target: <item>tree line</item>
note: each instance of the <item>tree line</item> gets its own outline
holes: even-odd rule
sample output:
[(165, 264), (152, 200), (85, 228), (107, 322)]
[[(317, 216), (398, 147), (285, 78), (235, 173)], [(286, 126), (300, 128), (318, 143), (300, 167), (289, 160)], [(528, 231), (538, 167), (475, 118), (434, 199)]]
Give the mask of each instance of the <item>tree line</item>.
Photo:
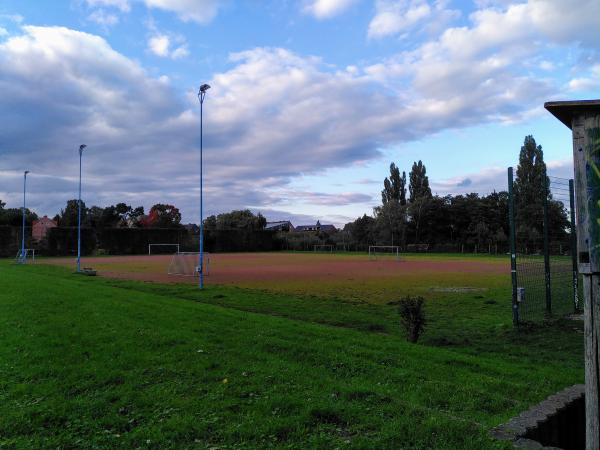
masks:
[[(470, 251), (507, 250), (509, 231), (508, 208), (509, 196), (507, 190), (495, 191), (487, 195), (475, 193), (441, 196), (432, 194), (426, 168), (422, 161), (414, 162), (408, 176), (392, 162), (381, 192), (381, 204), (374, 208), (372, 215), (364, 215), (345, 225), (344, 230), (352, 246), (362, 248), (372, 245), (396, 245), (406, 249), (425, 249), (443, 251), (460, 250), (467, 246)], [(541, 145), (537, 145), (533, 136), (526, 136), (520, 151), (514, 186), (517, 232), (517, 240), (525, 251), (538, 251), (541, 244), (543, 235), (543, 201), (547, 198), (549, 234), (553, 242), (568, 247), (569, 241), (570, 224), (565, 205), (552, 197)]]
[[(169, 204), (155, 204), (146, 215), (142, 206), (134, 208), (126, 203), (120, 203), (102, 208), (97, 206), (86, 207), (85, 202), (81, 201), (81, 215), (82, 227), (98, 229), (107, 228), (179, 228), (181, 224), (181, 214), (178, 208)], [(67, 200), (66, 206), (52, 218), (59, 227), (74, 227), (78, 225), (78, 199)], [(0, 225), (18, 227), (22, 225), (22, 208), (5, 208), (6, 203), (0, 200)], [(27, 208), (25, 212), (26, 226), (30, 227), (34, 221), (39, 219), (38, 214)]]

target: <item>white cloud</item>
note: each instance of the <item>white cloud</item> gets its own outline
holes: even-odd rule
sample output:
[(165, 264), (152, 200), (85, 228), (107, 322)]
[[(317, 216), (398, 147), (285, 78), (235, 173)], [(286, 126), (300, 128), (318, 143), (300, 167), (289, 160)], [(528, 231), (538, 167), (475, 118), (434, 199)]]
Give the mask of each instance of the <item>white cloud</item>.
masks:
[(88, 16), (88, 20), (92, 21), (103, 27), (110, 27), (116, 25), (119, 21), (118, 16), (114, 14), (108, 13), (102, 9), (96, 9)]
[(569, 91), (588, 91), (597, 90), (600, 86), (600, 77), (588, 77), (590, 78), (584, 77), (586, 78), (575, 78), (569, 81), (568, 86)]
[(131, 8), (129, 0), (85, 0), (89, 7), (113, 7), (118, 9), (123, 12), (129, 12)]
[(125, 13), (130, 11), (132, 3), (135, 1), (143, 3), (148, 9), (158, 9), (164, 11), (175, 13), (181, 20), (187, 22), (192, 21), (202, 24), (206, 24), (212, 21), (216, 15), (224, 0), (85, 0), (89, 7), (113, 7)]
[(553, 62), (544, 60), (539, 63), (539, 66), (542, 70), (549, 71), (555, 70), (556, 66)]
[[(186, 44), (182, 37), (172, 38), (168, 35), (159, 33), (150, 37), (148, 41), (148, 47), (151, 52), (160, 57), (168, 57), (174, 59), (180, 59), (188, 56), (189, 52)], [(178, 41), (179, 45), (173, 47), (173, 41)]]
[(158, 56), (165, 57), (169, 56), (170, 40), (168, 36), (164, 35), (157, 35), (151, 37), (148, 42), (148, 47), (154, 54)]
[[(544, 101), (566, 92), (560, 85), (539, 73), (540, 69), (548, 69), (548, 64), (531, 71), (532, 66), (523, 61), (543, 61), (545, 52), (550, 51), (558, 45), (568, 45), (576, 49), (577, 45), (594, 49), (600, 42), (600, 27), (591, 26), (590, 11), (600, 10), (600, 2), (588, 3), (589, 8), (573, 8), (578, 13), (565, 12), (565, 23), (552, 25), (558, 18), (568, 0), (532, 0), (527, 3), (478, 10), (470, 16), (470, 25), (446, 29), (438, 38), (421, 44), (415, 49), (403, 52), (382, 62), (363, 68), (364, 75), (383, 84), (400, 96), (407, 96), (406, 101), (414, 104), (420, 98), (428, 111), (453, 115), (452, 122), (461, 122), (461, 116), (470, 108), (476, 108), (484, 121), (499, 121), (508, 123), (530, 117), (540, 110)], [(584, 83), (590, 87), (589, 76), (579, 76), (586, 80), (573, 80), (571, 88), (581, 87)], [(579, 24), (590, 24), (583, 34), (578, 32)], [(591, 35), (598, 35), (598, 40), (591, 39)], [(579, 75), (586, 71), (579, 69)]]
[(355, 3), (356, 3), (356, 0), (308, 0), (304, 6), (304, 11), (309, 14), (310, 14), (319, 19), (327, 19), (333, 17), (342, 13)]
[(418, 33), (424, 31), (431, 33), (437, 33), (451, 21), (455, 19), (460, 15), (459, 11), (448, 9), (446, 0), (438, 0), (430, 4), (427, 0), (376, 0), (376, 13), (369, 25), (368, 32), (368, 38), (377, 39), (395, 35), (405, 35), (410, 32), (414, 32)]
[(400, 33), (431, 15), (431, 8), (427, 2), (418, 0), (413, 2), (401, 1), (377, 0), (377, 11), (376, 15), (369, 24), (368, 35), (372, 38), (379, 38)]
[(1, 27), (0, 28), (0, 37), (5, 36), (7, 36), (9, 34), (7, 30), (5, 28)]
[(191, 21), (203, 24), (208, 23), (214, 19), (223, 0), (144, 0), (145, 5), (149, 8), (159, 9), (175, 13), (180, 19), (186, 22)]
[(189, 56), (189, 51), (186, 45), (183, 45), (178, 47), (171, 53), (171, 57), (174, 59), (180, 59)]
[[(0, 106), (2, 166), (7, 170), (21, 170), (25, 165), (34, 173), (48, 175), (43, 183), (32, 182), (31, 204), (47, 213), (56, 212), (74, 193), (76, 147), (81, 143), (87, 143), (85, 197), (88, 204), (109, 204), (120, 200), (147, 206), (159, 201), (168, 201), (180, 206), (190, 221), (197, 210), (197, 165), (198, 101), (190, 91), (190, 104), (182, 104), (166, 82), (149, 76), (139, 65), (115, 51), (100, 37), (64, 28), (25, 26), (22, 34), (0, 43), (0, 89), (6, 93)], [(368, 94), (364, 82), (343, 74), (323, 72), (319, 61), (313, 58), (303, 58), (285, 50), (257, 49), (232, 56), (232, 69), (207, 80), (213, 86), (205, 102), (205, 142), (206, 194), (208, 213), (251, 205), (265, 208), (279, 200), (277, 188), (286, 186), (291, 177), (303, 172), (309, 173), (319, 167), (331, 167), (369, 158), (377, 154), (376, 141), (393, 126), (394, 104), (382, 96)], [(370, 106), (357, 111), (351, 99), (368, 95)], [(312, 198), (320, 205), (331, 200), (316, 193)], [(346, 193), (345, 202), (357, 201), (358, 197)], [(40, 84), (40, 80), (53, 80), (50, 84)]]

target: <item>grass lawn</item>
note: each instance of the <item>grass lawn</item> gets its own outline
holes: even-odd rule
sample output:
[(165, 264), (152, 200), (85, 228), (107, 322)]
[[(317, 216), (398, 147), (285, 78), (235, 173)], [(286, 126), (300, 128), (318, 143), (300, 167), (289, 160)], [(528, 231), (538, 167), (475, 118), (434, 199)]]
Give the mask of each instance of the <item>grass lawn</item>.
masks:
[[(567, 321), (520, 331), (511, 329), (507, 281), (491, 280), (486, 291), (433, 290), (416, 278), (406, 291), (426, 294), (429, 324), (420, 344), (407, 344), (399, 329), (395, 304), (317, 295), (211, 286), (200, 292), (192, 285), (164, 285), (78, 276), (59, 266), (16, 266), (2, 260), (0, 272), (0, 448), (212, 448), (420, 448), (465, 449), (508, 448), (487, 438), (489, 429), (567, 385), (583, 382), (582, 324)], [(405, 292), (399, 289), (389, 293), (391, 301)]]

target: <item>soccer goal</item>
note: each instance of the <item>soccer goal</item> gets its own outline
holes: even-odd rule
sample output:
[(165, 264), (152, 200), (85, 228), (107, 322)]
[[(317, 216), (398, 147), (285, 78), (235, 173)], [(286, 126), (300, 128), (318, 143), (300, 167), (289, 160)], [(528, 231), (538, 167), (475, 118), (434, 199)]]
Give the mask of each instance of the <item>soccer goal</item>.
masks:
[(36, 253), (35, 249), (26, 249), (22, 250), (19, 250), (15, 258), (15, 262), (19, 264), (25, 264), (29, 262), (35, 262)]
[(168, 254), (179, 253), (180, 249), (179, 244), (160, 243), (148, 244), (148, 255), (164, 254)]
[(201, 269), (204, 276), (209, 275), (210, 269), (210, 254), (205, 252), (203, 254), (203, 259), (202, 270), (199, 263), (199, 252), (178, 252), (172, 256), (168, 271), (168, 275), (189, 276), (199, 276)]
[(400, 260), (399, 246), (369, 246), (369, 259), (374, 260), (378, 259), (379, 257), (390, 256), (394, 257), (397, 261), (401, 261)]
[(332, 245), (314, 245), (313, 251), (316, 252), (333, 252), (334, 246)]

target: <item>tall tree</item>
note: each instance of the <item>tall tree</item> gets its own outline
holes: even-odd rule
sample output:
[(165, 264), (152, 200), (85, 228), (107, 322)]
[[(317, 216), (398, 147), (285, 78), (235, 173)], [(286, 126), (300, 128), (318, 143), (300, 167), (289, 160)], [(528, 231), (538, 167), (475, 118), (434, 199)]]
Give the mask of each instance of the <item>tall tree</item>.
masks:
[(420, 159), (417, 164), (415, 161), (409, 174), (409, 184), (410, 202), (414, 202), (418, 199), (425, 198), (431, 198), (432, 194), (429, 185), (428, 177), (426, 174), (426, 168)]
[(406, 174), (404, 171), (401, 177), (398, 167), (392, 162), (390, 166), (390, 176), (384, 179), (384, 188), (382, 191), (382, 204), (384, 205), (390, 202), (394, 201), (402, 205), (406, 204)]
[(420, 159), (417, 164), (415, 161), (409, 174), (409, 183), (410, 202), (409, 213), (413, 226), (415, 243), (420, 243), (420, 235), (423, 216), (428, 212), (432, 195), (425, 166)]
[(543, 151), (541, 145), (537, 145), (533, 136), (529, 135), (525, 138), (519, 154), (519, 163), (517, 168), (514, 189), (516, 205), (516, 219), (519, 226), (529, 229), (535, 229), (540, 235), (543, 230), (543, 203), (545, 198), (550, 198), (549, 181), (546, 175), (546, 166), (543, 157)]
[[(71, 199), (73, 200), (68, 200), (65, 209), (62, 209), (59, 216), (59, 225), (65, 227), (72, 227), (78, 225), (78, 199)], [(81, 215), (82, 223), (85, 223), (87, 220), (87, 209), (84, 202), (82, 200), (81, 205)]]

